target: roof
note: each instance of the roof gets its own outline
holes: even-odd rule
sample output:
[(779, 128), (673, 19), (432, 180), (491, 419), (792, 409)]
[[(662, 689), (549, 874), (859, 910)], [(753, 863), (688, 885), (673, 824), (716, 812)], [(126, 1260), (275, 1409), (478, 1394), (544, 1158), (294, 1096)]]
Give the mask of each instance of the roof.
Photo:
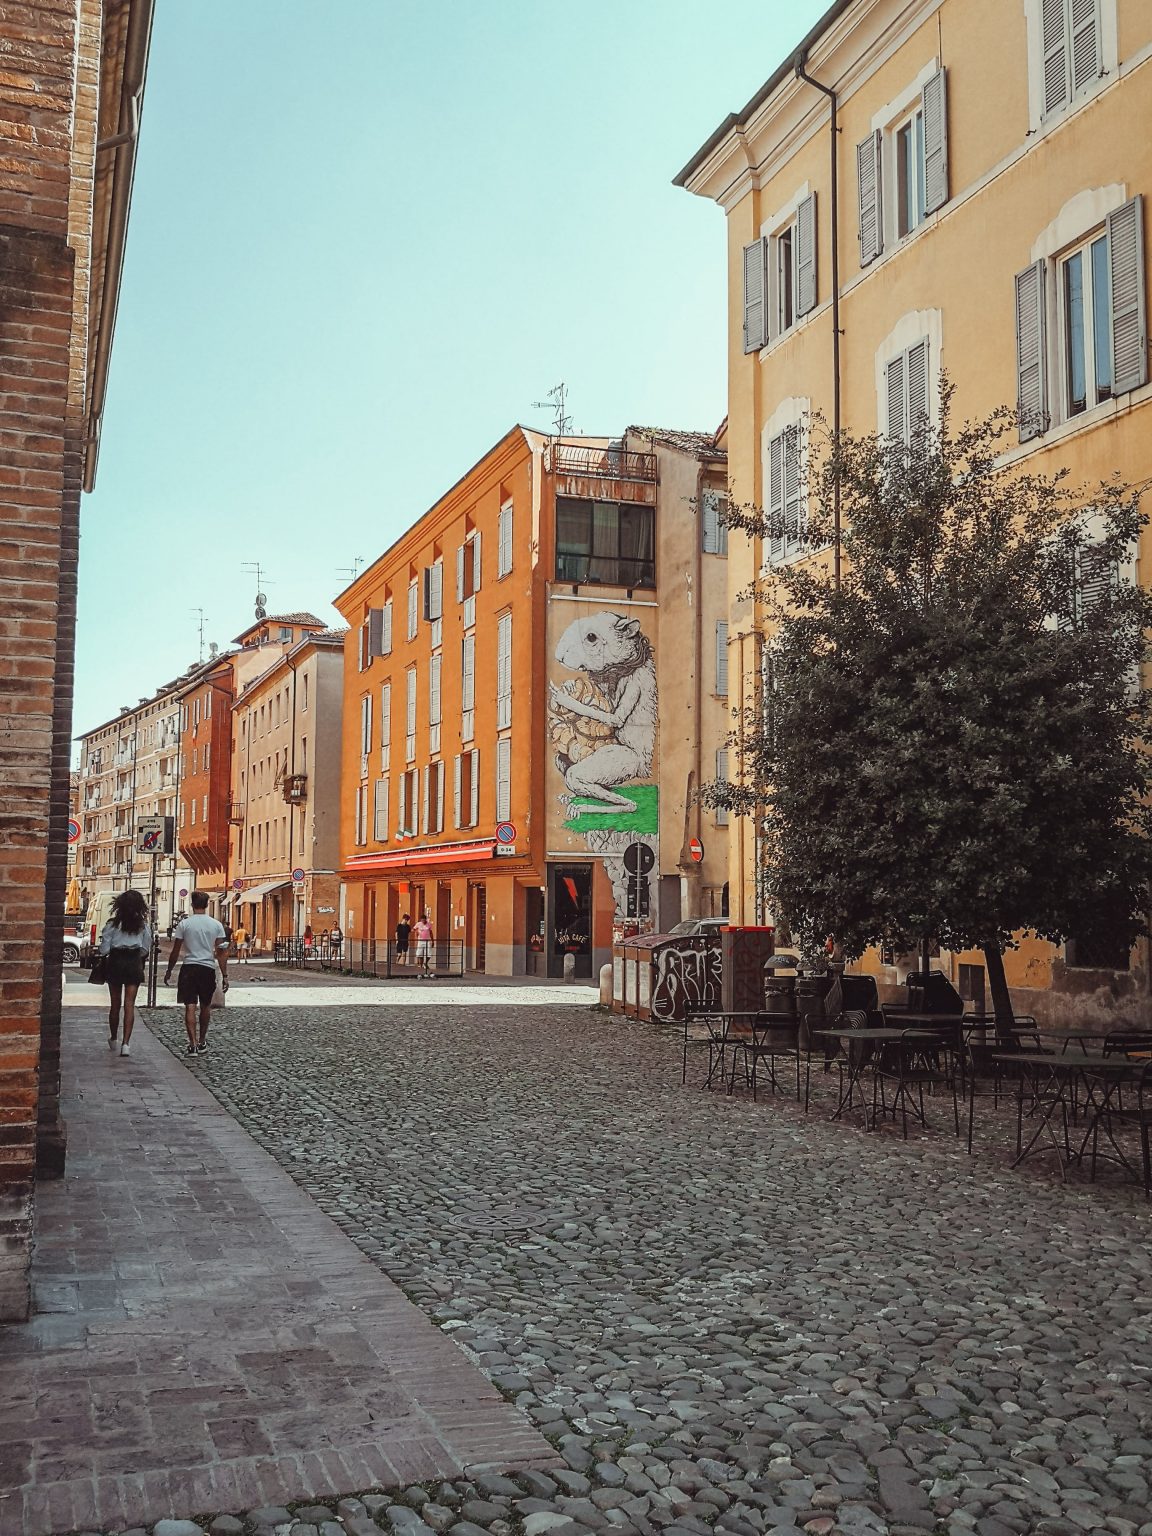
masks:
[(305, 611), (283, 614), (269, 614), (262, 618), (256, 619), (234, 638), (233, 643), (240, 643), (255, 630), (266, 624), (302, 625), (317, 629), (324, 629), (324, 622), (314, 614)]
[(739, 112), (729, 114), (691, 159), (673, 179), (673, 185), (684, 187), (688, 180), (722, 141), (733, 129), (744, 126), (782, 81), (794, 74), (797, 61), (802, 62), (809, 49), (855, 0), (833, 0), (833, 2), (795, 49), (778, 67), (765, 83)]
[(717, 447), (717, 433), (647, 427), (632, 425), (626, 432), (644, 436), (654, 442), (662, 443), (698, 457), (722, 461), (726, 459), (726, 450)]

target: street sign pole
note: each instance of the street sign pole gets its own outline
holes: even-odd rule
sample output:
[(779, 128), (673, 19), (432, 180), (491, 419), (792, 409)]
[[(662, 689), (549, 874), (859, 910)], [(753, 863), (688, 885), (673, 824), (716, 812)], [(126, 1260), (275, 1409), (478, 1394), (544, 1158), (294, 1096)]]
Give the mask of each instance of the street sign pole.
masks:
[(153, 851), (150, 856), (151, 866), (149, 908), (152, 939), (150, 950), (147, 984), (146, 1005), (155, 1008), (157, 999), (157, 979), (159, 940), (157, 928), (157, 865), (158, 851)]

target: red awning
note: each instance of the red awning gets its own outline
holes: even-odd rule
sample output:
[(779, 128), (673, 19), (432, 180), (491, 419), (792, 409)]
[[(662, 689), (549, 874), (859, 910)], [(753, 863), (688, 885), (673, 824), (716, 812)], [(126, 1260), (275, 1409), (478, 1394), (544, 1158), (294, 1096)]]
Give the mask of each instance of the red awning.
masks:
[(403, 849), (375, 854), (355, 856), (346, 861), (347, 874), (381, 870), (415, 868), (431, 864), (440, 865), (464, 862), (491, 861), (495, 858), (495, 844), (491, 839), (481, 842), (426, 846), (421, 848)]

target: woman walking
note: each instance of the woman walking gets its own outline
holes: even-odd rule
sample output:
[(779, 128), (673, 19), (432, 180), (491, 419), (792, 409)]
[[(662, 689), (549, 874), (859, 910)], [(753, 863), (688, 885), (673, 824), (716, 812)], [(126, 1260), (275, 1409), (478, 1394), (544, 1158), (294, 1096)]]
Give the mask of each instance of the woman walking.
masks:
[(422, 979), (431, 976), (433, 929), (427, 911), (418, 920), (415, 926), (416, 952), (416, 962)]
[(112, 905), (112, 914), (101, 935), (98, 951), (106, 960), (105, 975), (110, 995), (108, 1048), (115, 1051), (120, 1022), (121, 1004), (123, 1000), (123, 1031), (120, 1056), (131, 1056), (130, 1043), (134, 1022), (134, 1008), (137, 991), (144, 978), (146, 960), (151, 950), (152, 936), (145, 899), (139, 891), (131, 889), (118, 893)]

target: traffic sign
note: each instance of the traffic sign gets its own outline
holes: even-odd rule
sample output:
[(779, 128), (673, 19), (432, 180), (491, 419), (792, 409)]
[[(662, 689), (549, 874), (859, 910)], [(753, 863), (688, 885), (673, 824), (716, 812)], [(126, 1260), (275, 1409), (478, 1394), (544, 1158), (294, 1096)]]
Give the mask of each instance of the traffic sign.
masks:
[(69, 819), (68, 826), (68, 839), (69, 844), (77, 842), (80, 838), (82, 830), (81, 825), (76, 819)]
[(693, 862), (698, 863), (702, 862), (704, 858), (704, 846), (699, 838), (694, 837), (689, 840), (688, 847), (689, 855)]
[(300, 884), (304, 882), (306, 877), (306, 873), (304, 869), (300, 867), (295, 867), (291, 873), (291, 878), (294, 884)]
[(179, 888), (178, 894), (180, 898), (186, 898), (189, 893), (187, 888)]
[(239, 891), (243, 889), (243, 880), (240, 878), (235, 878), (232, 883), (234, 890)]
[(517, 834), (516, 826), (509, 822), (501, 822), (496, 826), (495, 837), (498, 844), (511, 845), (515, 843)]
[(160, 815), (138, 817), (136, 825), (136, 852), (155, 855), (172, 853), (174, 845), (173, 826), (174, 818)]

